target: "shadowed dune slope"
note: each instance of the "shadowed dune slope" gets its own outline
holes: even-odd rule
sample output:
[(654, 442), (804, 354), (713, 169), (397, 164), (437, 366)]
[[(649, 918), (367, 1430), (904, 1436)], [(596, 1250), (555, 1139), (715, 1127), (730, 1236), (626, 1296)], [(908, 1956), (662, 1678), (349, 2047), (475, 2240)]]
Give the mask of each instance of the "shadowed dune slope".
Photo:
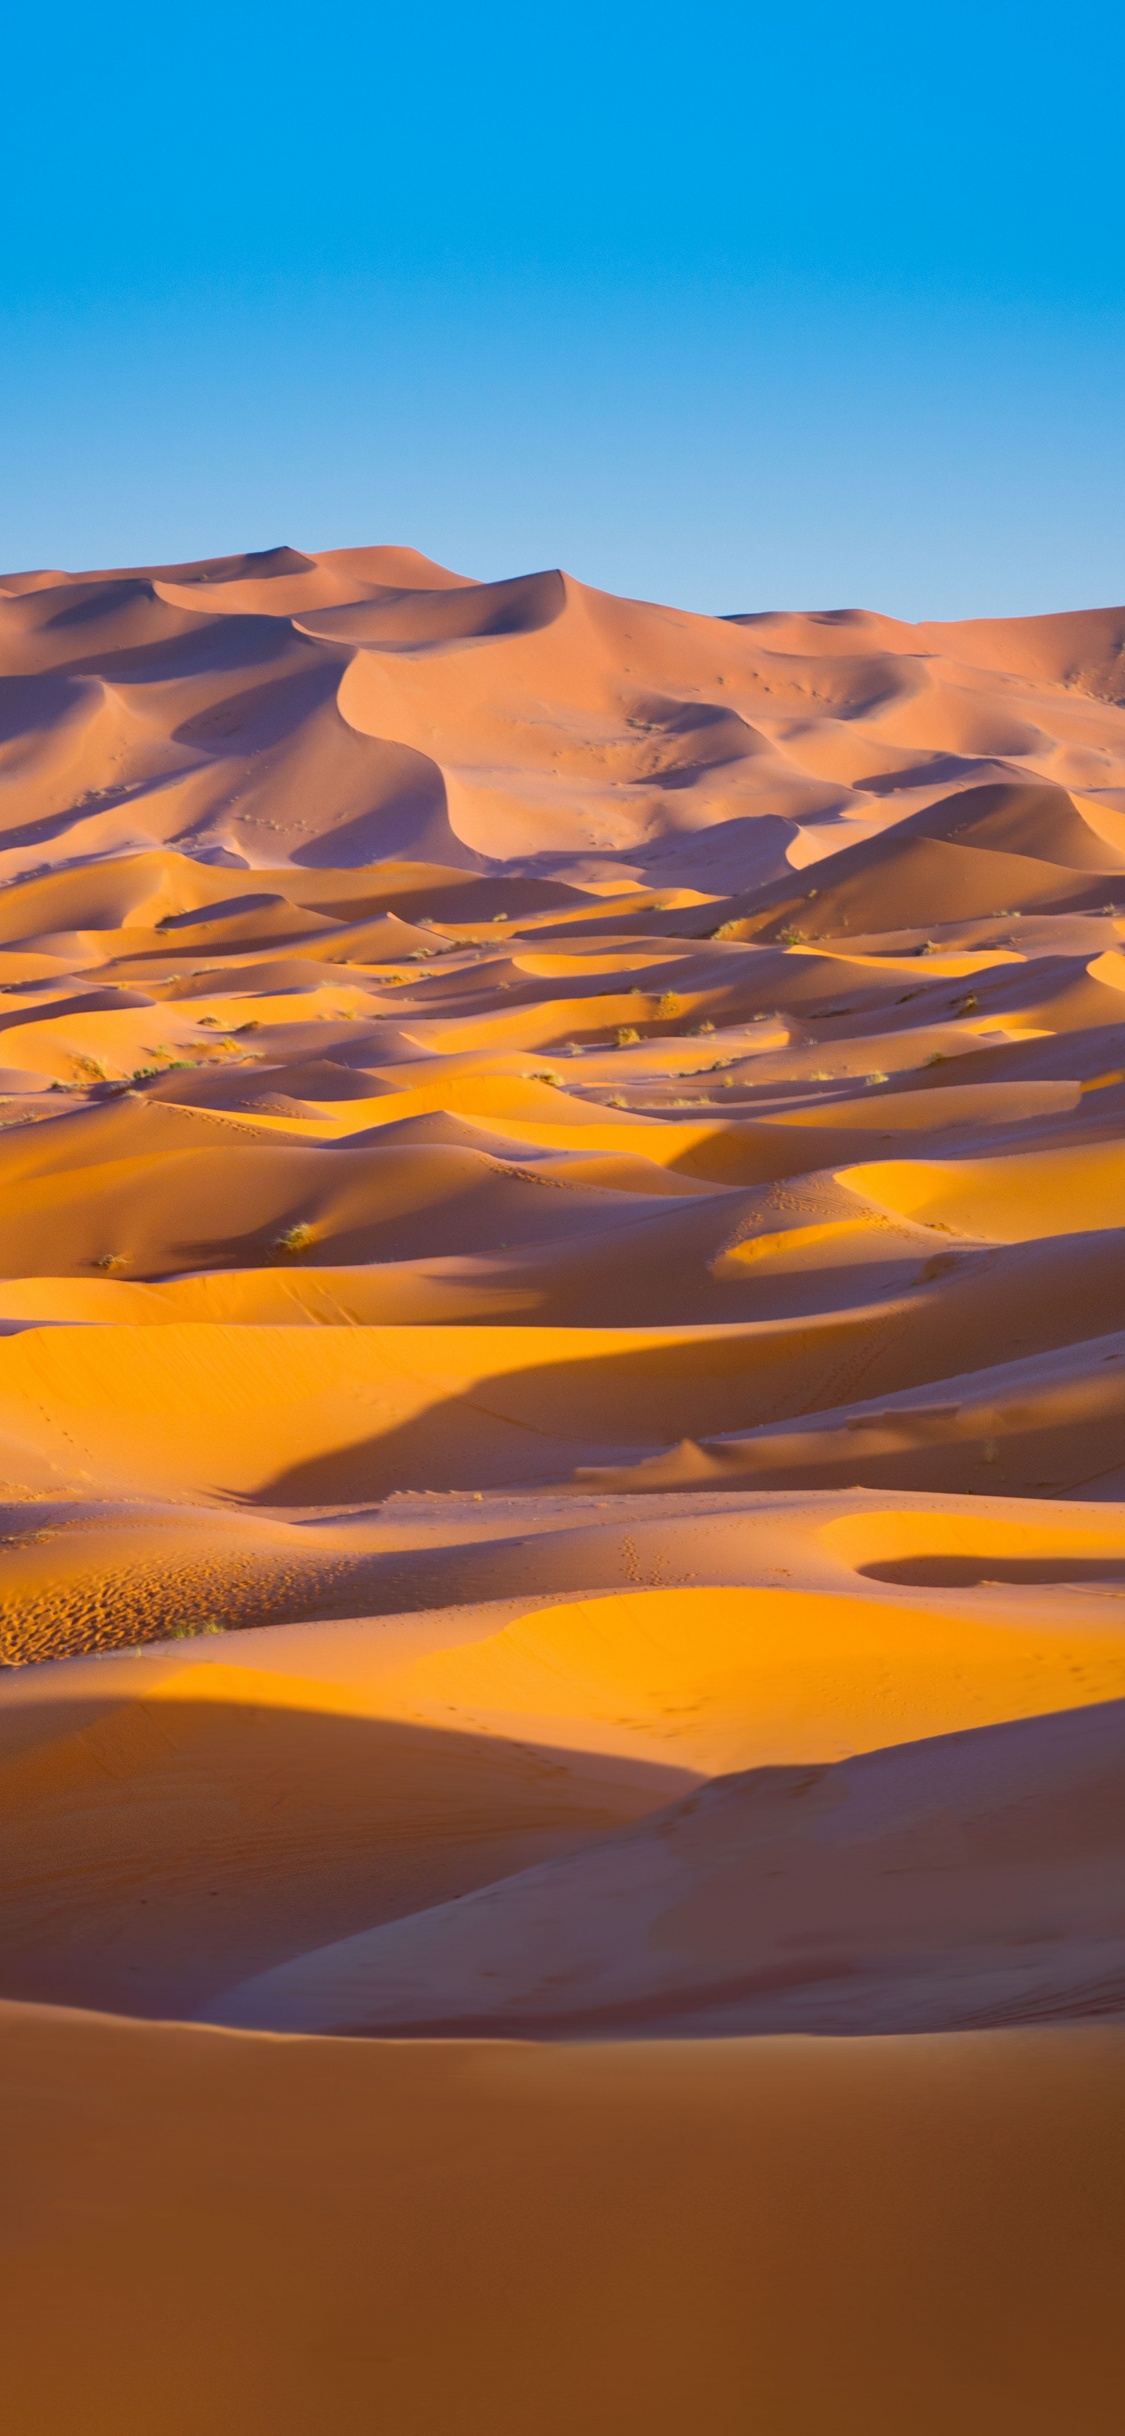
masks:
[(990, 1729), (821, 1767), (773, 1768), (727, 1778), (612, 1839), (415, 1916), (318, 1949), (226, 1993), (209, 2018), (242, 2027), (425, 2034), (628, 2035), (629, 2031), (887, 2033), (1119, 2014), (1125, 2006), (1121, 1864), (1125, 1810), (1125, 1703)]

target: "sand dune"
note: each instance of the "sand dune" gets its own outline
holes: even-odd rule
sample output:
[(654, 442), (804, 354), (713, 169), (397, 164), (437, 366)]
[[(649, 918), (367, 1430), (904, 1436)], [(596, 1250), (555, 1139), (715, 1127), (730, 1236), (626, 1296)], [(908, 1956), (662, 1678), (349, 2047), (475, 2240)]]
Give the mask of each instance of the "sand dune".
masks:
[(1119, 2013), (1125, 2000), (1120, 1859), (1125, 1782), (1125, 1702), (918, 1744), (824, 1767), (770, 1768), (728, 1778), (569, 1860), (557, 1860), (402, 1920), (318, 1949), (225, 1993), (208, 2017), (232, 2025), (280, 2030), (532, 2035), (741, 2032), (912, 2032)]
[(9, 2190), (30, 2238), (7, 2272), (11, 2322), (5, 2371), (10, 2410), (33, 2435), (81, 2423), (95, 2436), (159, 2426), (170, 2436), (298, 2436), (329, 2409), (341, 2436), (369, 2429), (373, 2401), (404, 2436), (534, 2426), (565, 2436), (579, 2424), (670, 2436), (702, 2413), (720, 2436), (739, 2436), (749, 2417), (793, 2436), (822, 2428), (1046, 2436), (1068, 2425), (1111, 2436), (1119, 2419), (1118, 2285), (1123, 2144), (1121, 2032), (1096, 2028), (932, 2038), (553, 2044), (282, 2039), (11, 2006), (0, 2011), (5, 2083), (21, 2100), (8, 2155)]
[(551, 568), (482, 584), (398, 546), (0, 579), (0, 1803), (11, 1862), (0, 1891), (0, 2027), (14, 2109), (15, 2335), (4, 2374), (22, 2433), (393, 2426), (406, 2436), (678, 2427), (1008, 2436), (1116, 2429), (1121, 2218), (1116, 2029), (1125, 2008), (1121, 1777), (1125, 1650), (1125, 611), (913, 627), (864, 611), (707, 617), (604, 595)]

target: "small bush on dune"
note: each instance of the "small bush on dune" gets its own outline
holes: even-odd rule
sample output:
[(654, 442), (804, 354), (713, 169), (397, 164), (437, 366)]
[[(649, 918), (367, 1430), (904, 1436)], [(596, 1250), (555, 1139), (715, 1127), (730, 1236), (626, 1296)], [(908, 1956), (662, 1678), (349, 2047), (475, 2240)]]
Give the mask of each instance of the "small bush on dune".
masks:
[(274, 1249), (279, 1253), (292, 1255), (300, 1253), (309, 1248), (314, 1241), (314, 1230), (310, 1223), (301, 1221), (292, 1225), (275, 1239)]

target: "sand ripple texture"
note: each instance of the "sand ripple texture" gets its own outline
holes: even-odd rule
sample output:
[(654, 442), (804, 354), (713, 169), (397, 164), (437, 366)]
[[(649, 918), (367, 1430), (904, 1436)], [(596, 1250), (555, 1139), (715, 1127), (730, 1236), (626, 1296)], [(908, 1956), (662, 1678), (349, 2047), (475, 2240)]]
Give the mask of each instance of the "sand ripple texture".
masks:
[(866, 612), (709, 618), (608, 597), (553, 571), (481, 584), (394, 548), (0, 579), (0, 1707), (2, 2088), (18, 2095), (9, 2392), (22, 2436), (395, 2431), (395, 2436), (665, 2436), (702, 2417), (717, 2434), (1108, 2435), (1119, 2426), (1118, 2304), (1125, 2226), (1125, 611), (913, 628)]

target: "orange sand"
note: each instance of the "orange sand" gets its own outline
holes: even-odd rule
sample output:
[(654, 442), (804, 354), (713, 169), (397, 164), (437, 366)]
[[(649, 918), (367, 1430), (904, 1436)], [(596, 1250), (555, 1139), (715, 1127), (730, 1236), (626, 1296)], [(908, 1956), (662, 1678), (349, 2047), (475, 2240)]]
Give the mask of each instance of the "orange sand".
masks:
[(21, 2250), (6, 2260), (5, 2388), (11, 2423), (28, 2434), (81, 2427), (84, 2436), (287, 2436), (501, 2430), (667, 2436), (701, 2423), (723, 2436), (890, 2432), (976, 2436), (1115, 2436), (1120, 2423), (1121, 2180), (1125, 2164), (1123, 2034), (1112, 2028), (888, 2040), (783, 2040), (539, 2046), (270, 2039), (10, 2006), (0, 2010), (4, 2081), (14, 2111), (4, 2174)]
[(0, 581), (0, 1813), (0, 2023), (13, 2116), (11, 2409), (22, 2436), (389, 2426), (404, 2436), (661, 2435), (700, 2417), (725, 2434), (1110, 2432), (1119, 2415), (1112, 2323), (1124, 2241), (1117, 2022), (1125, 2012), (1125, 612), (915, 628), (861, 612), (712, 619), (600, 595), (553, 571), (481, 585), (398, 548)]

